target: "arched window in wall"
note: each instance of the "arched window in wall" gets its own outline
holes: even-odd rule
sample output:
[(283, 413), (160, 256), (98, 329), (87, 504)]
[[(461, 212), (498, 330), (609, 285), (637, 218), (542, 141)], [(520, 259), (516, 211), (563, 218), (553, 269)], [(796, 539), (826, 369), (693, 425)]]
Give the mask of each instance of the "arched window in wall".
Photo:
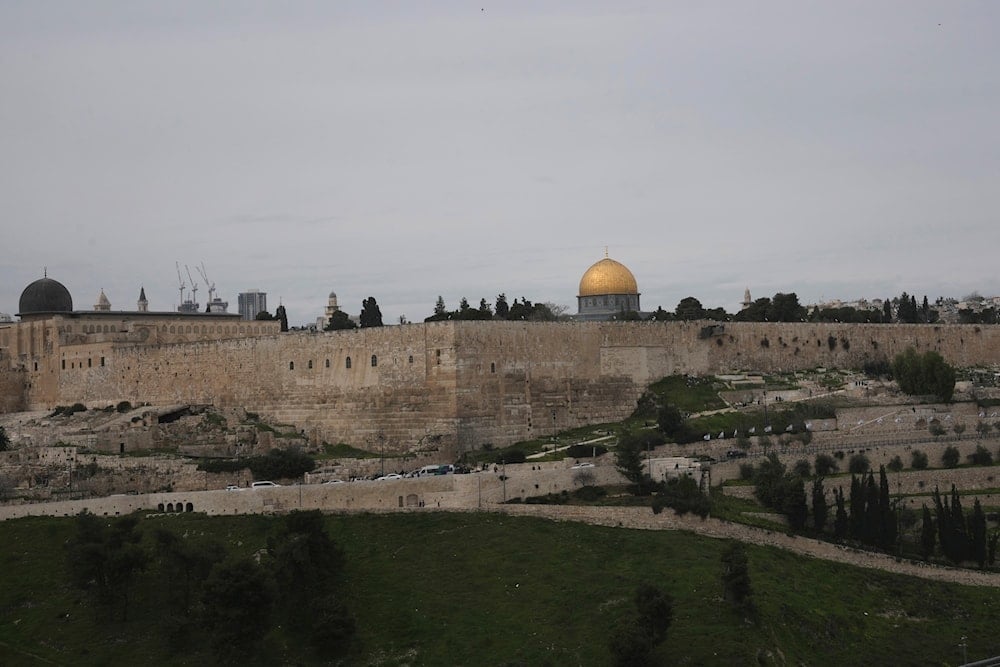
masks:
[(373, 367), (377, 367), (377, 355), (372, 355), (371, 358), (371, 366)]
[(330, 359), (326, 359), (325, 362), (325, 367), (330, 369), (331, 365)]
[(314, 361), (310, 360), (308, 362), (308, 369), (312, 369), (313, 367), (313, 362)]
[(352, 367), (352, 363), (351, 358), (352, 357), (348, 356), (345, 361), (345, 368), (349, 369)]
[(289, 364), (289, 370), (294, 370), (294, 361), (290, 361)]

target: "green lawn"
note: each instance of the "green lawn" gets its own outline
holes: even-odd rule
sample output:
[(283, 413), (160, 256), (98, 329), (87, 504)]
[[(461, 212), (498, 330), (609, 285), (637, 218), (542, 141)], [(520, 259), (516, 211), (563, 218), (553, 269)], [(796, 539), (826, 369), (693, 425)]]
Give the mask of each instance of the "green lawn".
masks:
[[(1000, 618), (995, 589), (979, 589), (888, 575), (804, 558), (769, 548), (748, 547), (753, 588), (760, 613), (759, 625), (744, 623), (721, 597), (719, 557), (725, 543), (680, 532), (633, 531), (487, 514), (423, 514), (328, 516), (328, 530), (347, 556), (345, 595), (359, 627), (355, 650), (341, 665), (609, 665), (608, 634), (630, 614), (631, 597), (638, 583), (648, 582), (666, 589), (675, 599), (675, 619), (658, 654), (665, 664), (714, 665), (767, 664), (851, 665), (870, 664), (916, 665), (960, 663), (959, 639), (968, 636), (970, 661), (1000, 653), (995, 631)], [(214, 657), (196, 642), (180, 646), (171, 654), (162, 635), (155, 591), (137, 590), (127, 624), (115, 619), (67, 584), (63, 546), (74, 530), (72, 519), (32, 518), (0, 523), (0, 664), (207, 664)], [(165, 525), (192, 540), (212, 534), (235, 552), (250, 554), (260, 549), (278, 519), (262, 517), (207, 518), (196, 514), (144, 519), (143, 530)], [(332, 655), (319, 657), (288, 641), (277, 621), (258, 651), (261, 664), (337, 664)]]

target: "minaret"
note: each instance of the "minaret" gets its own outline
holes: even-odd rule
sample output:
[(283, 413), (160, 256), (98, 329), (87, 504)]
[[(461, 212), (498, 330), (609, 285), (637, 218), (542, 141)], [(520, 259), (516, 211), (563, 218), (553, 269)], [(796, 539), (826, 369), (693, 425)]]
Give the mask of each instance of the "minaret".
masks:
[(749, 308), (752, 304), (751, 294), (748, 286), (745, 291), (744, 297), (742, 305), (743, 309)]
[(94, 311), (102, 311), (106, 312), (111, 310), (111, 305), (109, 300), (105, 294), (102, 287), (97, 302), (94, 306)]
[(144, 287), (140, 287), (140, 293), (139, 298), (137, 304), (137, 308), (138, 312), (148, 312), (148, 302), (144, 291)]

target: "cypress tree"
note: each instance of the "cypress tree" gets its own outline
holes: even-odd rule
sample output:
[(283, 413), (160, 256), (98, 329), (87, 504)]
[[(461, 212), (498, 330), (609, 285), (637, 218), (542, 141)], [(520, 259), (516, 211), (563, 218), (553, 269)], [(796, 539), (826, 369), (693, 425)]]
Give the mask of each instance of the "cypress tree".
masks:
[(987, 549), (986, 518), (979, 500), (977, 496), (974, 505), (973, 512), (970, 523), (971, 549), (971, 558), (976, 561), (980, 568), (984, 568), (987, 560)]
[(864, 492), (866, 503), (863, 517), (862, 532), (862, 541), (866, 544), (874, 546), (881, 544), (881, 536), (879, 531), (880, 525), (879, 492), (875, 483), (873, 473), (869, 472), (865, 481)]
[(880, 469), (879, 494), (879, 524), (880, 546), (885, 549), (891, 549), (895, 544), (897, 535), (896, 510), (892, 504), (889, 491), (889, 486), (884, 464)]
[(817, 532), (823, 532), (828, 518), (828, 509), (826, 501), (822, 478), (818, 477), (813, 480), (812, 489), (812, 510), (814, 521), (814, 526)]
[(849, 521), (845, 505), (844, 495), (842, 487), (838, 487), (835, 491), (834, 497), (836, 505), (834, 528), (834, 535), (836, 540), (840, 541), (844, 539), (848, 532), (848, 525)]
[(856, 477), (852, 475), (849, 502), (849, 514), (848, 535), (851, 539), (858, 540), (862, 539), (865, 509), (865, 496), (861, 481)]
[(921, 533), (921, 552), (924, 559), (928, 561), (933, 554), (935, 543), (935, 525), (929, 508), (924, 504), (922, 508), (923, 519)]

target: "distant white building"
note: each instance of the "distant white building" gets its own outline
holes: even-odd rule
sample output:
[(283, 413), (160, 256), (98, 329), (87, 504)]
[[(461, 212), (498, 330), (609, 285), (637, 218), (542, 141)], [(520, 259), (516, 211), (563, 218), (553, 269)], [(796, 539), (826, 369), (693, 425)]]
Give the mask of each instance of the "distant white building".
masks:
[(0, 323), (12, 323), (13, 319), (11, 315), (4, 313), (0, 313)]

